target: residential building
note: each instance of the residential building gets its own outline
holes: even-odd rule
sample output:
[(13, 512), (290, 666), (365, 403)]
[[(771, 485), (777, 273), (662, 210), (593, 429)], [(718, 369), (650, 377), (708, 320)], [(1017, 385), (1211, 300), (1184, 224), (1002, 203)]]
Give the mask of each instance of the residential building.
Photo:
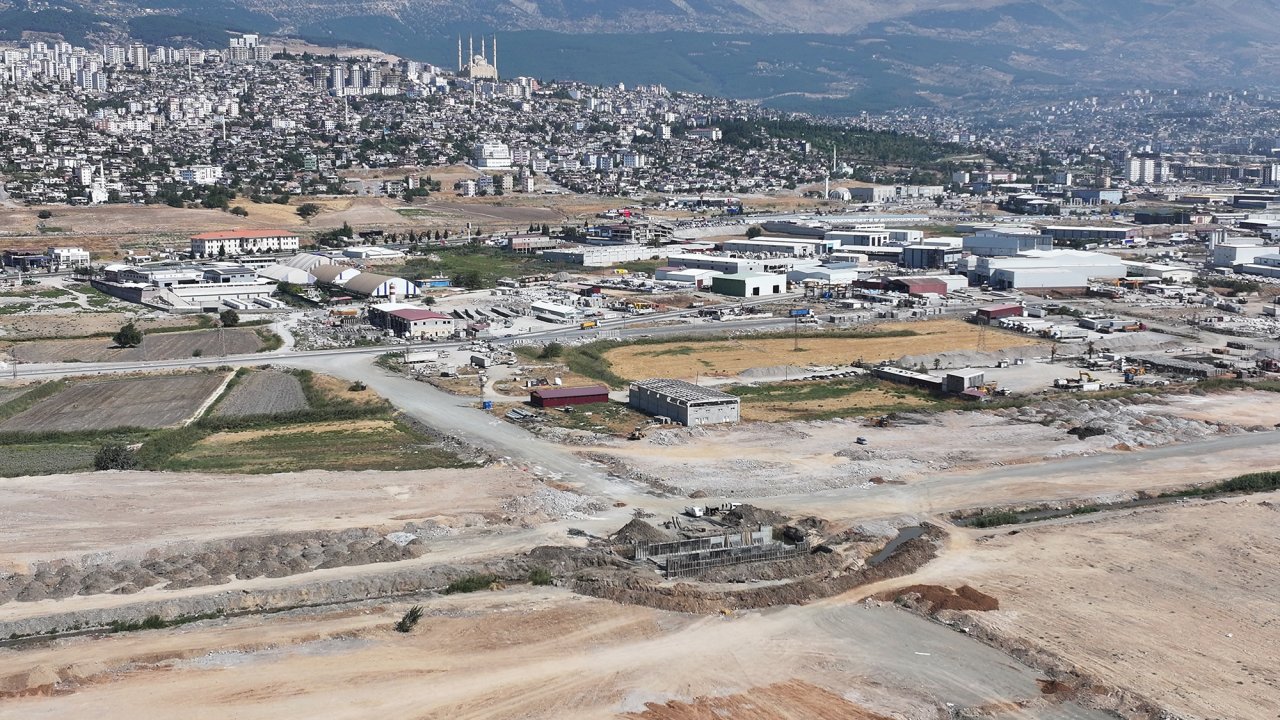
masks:
[(190, 241), (190, 251), (192, 256), (198, 258), (223, 257), (270, 252), (277, 253), (296, 252), (300, 246), (300, 236), (289, 232), (278, 230), (235, 230), (210, 232), (191, 236)]

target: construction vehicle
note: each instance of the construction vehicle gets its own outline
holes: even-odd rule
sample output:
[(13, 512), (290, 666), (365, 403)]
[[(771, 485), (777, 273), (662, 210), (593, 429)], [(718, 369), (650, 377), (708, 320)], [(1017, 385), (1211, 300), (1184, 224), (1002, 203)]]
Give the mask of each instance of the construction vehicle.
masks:
[(634, 441), (643, 439), (648, 435), (642, 428), (638, 427), (627, 435), (627, 439)]
[(877, 416), (870, 418), (871, 426), (880, 428), (891, 427), (891, 419), (887, 416)]
[(587, 329), (594, 328), (598, 327), (598, 321), (594, 320), (588, 320), (580, 323), (580, 329)]

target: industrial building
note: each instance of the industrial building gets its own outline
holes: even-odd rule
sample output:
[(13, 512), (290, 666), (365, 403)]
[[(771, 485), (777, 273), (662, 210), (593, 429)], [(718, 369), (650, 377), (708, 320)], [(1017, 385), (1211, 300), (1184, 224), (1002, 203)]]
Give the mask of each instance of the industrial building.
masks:
[(1006, 228), (989, 228), (979, 229), (974, 236), (964, 238), (962, 244), (963, 250), (974, 255), (989, 257), (1013, 256), (1023, 252), (1036, 250), (1047, 251), (1053, 249), (1053, 238), (1032, 228), (1018, 227), (1008, 227)]
[(1142, 228), (1107, 227), (1089, 226), (1047, 226), (1042, 231), (1056, 241), (1082, 240), (1108, 242), (1122, 242), (1128, 239), (1142, 236), (1146, 231)]
[(828, 254), (833, 249), (834, 241), (818, 240), (774, 238), (761, 236), (753, 239), (743, 240), (731, 240), (723, 243), (723, 251), (731, 253), (747, 253), (770, 254), (797, 256), (801, 257)]
[(713, 276), (711, 288), (713, 292), (734, 297), (758, 297), (774, 295), (785, 293), (787, 289), (787, 281), (786, 276), (769, 273), (747, 272), (727, 275)]
[(530, 392), (530, 403), (536, 407), (546, 408), (603, 403), (609, 402), (609, 390), (604, 384), (580, 387), (542, 387), (534, 389)]
[(1087, 288), (1092, 279), (1112, 280), (1127, 277), (1126, 268), (1119, 258), (1101, 253), (1069, 250), (1026, 251), (1014, 257), (967, 257), (957, 264), (957, 272), (967, 275), (971, 285), (988, 285), (994, 289), (1077, 290)]
[(934, 270), (943, 269), (956, 263), (963, 257), (963, 250), (957, 238), (955, 243), (934, 243), (930, 241), (920, 244), (908, 245), (902, 248), (900, 263), (904, 268)]
[(720, 391), (673, 379), (651, 379), (632, 383), (629, 392), (629, 405), (633, 408), (654, 416), (667, 418), (673, 421), (691, 427), (710, 424), (737, 423), (740, 418), (740, 398)]
[(865, 187), (849, 188), (852, 199), (857, 202), (866, 203), (874, 203), (903, 198), (929, 198), (944, 194), (945, 190), (942, 186), (875, 186)]
[(582, 246), (543, 250), (537, 254), (547, 262), (590, 267), (604, 267), (623, 262), (654, 259), (660, 254), (652, 248), (642, 245), (609, 245), (605, 246)]

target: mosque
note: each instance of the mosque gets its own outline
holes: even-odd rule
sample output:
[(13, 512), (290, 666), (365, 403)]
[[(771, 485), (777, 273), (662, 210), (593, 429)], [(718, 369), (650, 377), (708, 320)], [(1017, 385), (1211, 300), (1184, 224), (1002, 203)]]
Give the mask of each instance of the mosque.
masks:
[(497, 42), (495, 34), (492, 39), (492, 61), (488, 57), (485, 46), (485, 37), (481, 37), (481, 49), (479, 54), (475, 54), (474, 37), (468, 37), (468, 55), (471, 61), (467, 64), (463, 65), (462, 38), (458, 36), (458, 73), (460, 77), (476, 80), (491, 80), (496, 81), (498, 77), (497, 64)]

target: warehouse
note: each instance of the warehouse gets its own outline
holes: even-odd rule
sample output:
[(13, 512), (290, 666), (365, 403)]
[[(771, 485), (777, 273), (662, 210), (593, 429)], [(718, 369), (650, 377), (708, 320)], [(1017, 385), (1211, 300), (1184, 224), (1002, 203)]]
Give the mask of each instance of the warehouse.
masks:
[(1087, 288), (1091, 279), (1113, 280), (1127, 277), (1126, 269), (1119, 258), (1107, 254), (1069, 250), (1023, 252), (1014, 257), (969, 257), (957, 264), (957, 272), (966, 275), (972, 285), (988, 284), (995, 289), (1046, 289), (1077, 290)]
[(774, 238), (760, 236), (754, 239), (740, 240), (731, 240), (723, 243), (723, 251), (731, 253), (748, 253), (771, 254), (794, 256), (809, 256), (826, 254), (830, 252), (834, 243), (824, 240), (809, 240)]
[(664, 417), (690, 427), (709, 424), (736, 423), (740, 418), (740, 399), (732, 395), (679, 380), (667, 379), (652, 379), (632, 383), (629, 392), (629, 405), (635, 409), (657, 417)]
[[(369, 297), (409, 297), (418, 295), (418, 287), (406, 279), (365, 272), (361, 272), (344, 282), (343, 288), (352, 293)], [(318, 267), (311, 272), (319, 278), (319, 273), (324, 267)]]
[(1113, 241), (1122, 242), (1127, 239), (1142, 236), (1146, 231), (1142, 228), (1137, 228), (1090, 226), (1046, 226), (1043, 231), (1056, 241), (1082, 240), (1103, 241)]
[(775, 295), (783, 293), (787, 290), (787, 281), (785, 276), (767, 273), (746, 272), (736, 274), (715, 276), (712, 280), (712, 292), (735, 297), (757, 297)]
[(542, 387), (534, 389), (530, 392), (530, 402), (534, 407), (547, 408), (603, 403), (607, 403), (609, 399), (609, 390), (604, 384), (580, 387)]

